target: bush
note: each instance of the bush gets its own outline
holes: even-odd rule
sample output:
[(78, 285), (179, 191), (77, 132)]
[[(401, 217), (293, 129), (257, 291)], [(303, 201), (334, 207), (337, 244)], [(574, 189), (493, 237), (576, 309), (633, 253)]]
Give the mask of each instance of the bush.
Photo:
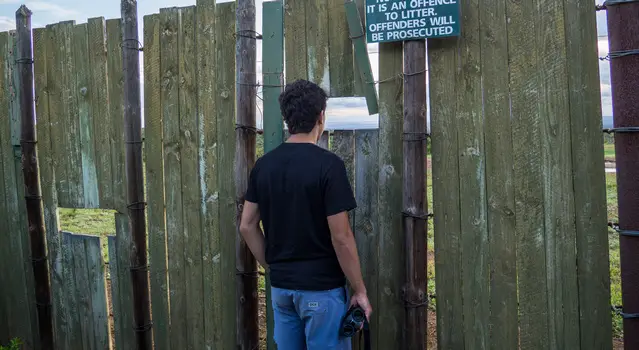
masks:
[(20, 350), (21, 348), (22, 343), (21, 342), (18, 338), (13, 338), (7, 346), (4, 346), (0, 345), (0, 350)]

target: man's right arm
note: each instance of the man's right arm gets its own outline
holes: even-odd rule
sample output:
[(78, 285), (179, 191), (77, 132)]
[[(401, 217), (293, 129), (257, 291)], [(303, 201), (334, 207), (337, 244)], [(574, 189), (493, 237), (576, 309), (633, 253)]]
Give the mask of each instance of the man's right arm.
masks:
[(327, 217), (331, 235), (332, 243), (336, 253), (339, 263), (351, 286), (357, 294), (361, 293), (366, 294), (366, 290), (361, 271), (361, 267), (355, 240), (351, 229), (347, 212), (343, 212)]

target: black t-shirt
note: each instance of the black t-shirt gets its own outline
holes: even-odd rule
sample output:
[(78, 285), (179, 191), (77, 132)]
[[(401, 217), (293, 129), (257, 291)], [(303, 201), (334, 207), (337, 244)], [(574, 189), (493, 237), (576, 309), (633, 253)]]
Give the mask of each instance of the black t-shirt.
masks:
[(343, 161), (336, 155), (313, 144), (307, 143), (284, 143), (258, 160), (251, 174), (245, 200), (258, 204), (265, 234), (266, 252), (266, 261), (269, 265), (272, 286), (283, 289), (320, 291), (334, 289), (345, 285), (345, 276), (340, 266), (333, 247), (327, 217), (356, 208), (356, 204)]

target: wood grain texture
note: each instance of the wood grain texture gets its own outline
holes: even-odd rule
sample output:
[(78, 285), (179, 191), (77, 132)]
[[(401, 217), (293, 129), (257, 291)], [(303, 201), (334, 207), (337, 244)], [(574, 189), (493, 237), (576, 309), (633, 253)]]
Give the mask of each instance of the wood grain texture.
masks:
[(538, 69), (539, 59), (535, 33), (538, 25), (534, 20), (537, 6), (537, 1), (520, 3), (508, 2), (506, 7), (507, 16), (511, 19), (508, 26), (512, 137), (513, 143), (515, 206), (517, 246), (517, 256), (520, 326), (520, 346), (522, 350), (549, 348), (548, 335), (548, 303), (546, 273), (538, 264), (545, 265), (546, 257), (544, 246), (544, 226), (540, 224), (544, 219), (544, 205), (541, 142), (541, 122), (539, 108), (540, 93), (538, 89), (539, 81)]
[(369, 115), (378, 113), (378, 103), (374, 80), (372, 73), (364, 31), (357, 8), (357, 6), (354, 2), (350, 1), (345, 3), (347, 19), (349, 26), (349, 34), (353, 42), (354, 58), (357, 69), (362, 79), (362, 94), (366, 99)]
[(100, 17), (88, 19), (88, 34), (89, 40), (88, 55), (90, 71), (89, 76), (89, 101), (91, 109), (91, 121), (93, 125), (93, 136), (92, 140), (94, 144), (96, 176), (98, 184), (99, 200), (100, 209), (114, 209), (111, 150), (110, 136), (111, 132), (111, 126), (109, 122), (109, 109), (107, 67), (106, 30), (105, 18)]
[(181, 20), (178, 34), (179, 70), (179, 100), (180, 112), (179, 119), (181, 166), (182, 208), (184, 228), (185, 281), (186, 309), (187, 348), (204, 348), (203, 310), (204, 298), (202, 287), (203, 277), (202, 250), (202, 229), (200, 211), (199, 153), (198, 149), (200, 137), (197, 110), (197, 64), (195, 27), (195, 6), (181, 8)]
[(163, 133), (163, 120), (161, 100), (162, 86), (160, 63), (160, 15), (144, 16), (144, 43), (145, 47), (144, 62), (145, 133), (146, 163), (147, 207), (148, 227), (151, 298), (154, 327), (154, 345), (159, 350), (169, 349), (170, 344), (167, 266), (166, 229), (164, 201), (165, 197), (164, 190)]
[[(217, 149), (218, 171), (220, 252), (219, 251), (221, 293), (219, 301), (221, 305), (221, 340), (222, 348), (236, 348), (237, 331), (235, 322), (228, 322), (236, 319), (236, 292), (235, 288), (236, 272), (235, 258), (236, 254), (236, 206), (234, 172), (234, 160), (229, 155), (235, 152), (236, 139), (235, 126), (235, 106), (236, 76), (233, 67), (235, 67), (235, 48), (236, 41), (234, 32), (226, 30), (220, 30), (215, 32), (216, 38), (216, 65), (215, 69), (216, 83), (215, 90), (217, 118)], [(236, 8), (234, 3), (223, 3), (216, 6), (216, 28), (232, 28), (235, 24)]]
[[(115, 241), (117, 248), (117, 253), (110, 261), (118, 260), (117, 267), (118, 288), (116, 297), (120, 300), (120, 307), (119, 326), (121, 331), (122, 345), (125, 349), (134, 347), (136, 343), (136, 334), (134, 330), (135, 326), (133, 312), (133, 290), (131, 278), (130, 263), (129, 256), (130, 258), (131, 237), (129, 233), (129, 220), (126, 214), (115, 213), (116, 237)], [(114, 275), (111, 274), (112, 281)]]
[(428, 39), (428, 57), (431, 118), (433, 190), (433, 212), (440, 213), (434, 216), (434, 227), (436, 286), (437, 302), (436, 306), (438, 327), (437, 332), (438, 346), (444, 349), (460, 349), (464, 348), (462, 279), (460, 190), (459, 165), (458, 120), (456, 116), (456, 105), (453, 101), (457, 89), (456, 80), (446, 78), (454, 75), (457, 68), (457, 40)]
[(172, 348), (179, 349), (187, 347), (186, 303), (187, 303), (185, 290), (184, 227), (182, 205), (181, 142), (179, 112), (179, 92), (180, 88), (179, 49), (180, 10), (176, 8), (161, 10), (161, 37), (160, 35), (162, 90), (161, 94), (162, 108), (165, 191), (169, 286), (170, 291), (169, 302), (171, 309), (170, 318), (171, 332), (170, 339)]
[(109, 343), (108, 320), (109, 319), (106, 294), (105, 273), (105, 266), (102, 255), (102, 250), (100, 237), (94, 236), (83, 236), (85, 245), (89, 288), (88, 292), (91, 302), (91, 320), (93, 327), (91, 334), (93, 337), (93, 349), (100, 350), (104, 350), (109, 349)]
[[(399, 79), (392, 79), (380, 85), (379, 169), (379, 188), (378, 207), (379, 237), (378, 250), (379, 254), (378, 279), (378, 307), (376, 311), (379, 325), (385, 325), (374, 332), (377, 339), (377, 349), (387, 349), (402, 348), (403, 331), (402, 326), (405, 315), (404, 305), (401, 301), (402, 287), (405, 280), (404, 270), (404, 246), (401, 231), (402, 183), (403, 161), (402, 138), (403, 116), (403, 82)], [(403, 73), (403, 43), (380, 43), (380, 66), (379, 74), (380, 80), (389, 79)]]
[(73, 55), (74, 65), (76, 70), (75, 91), (78, 109), (78, 133), (75, 138), (80, 150), (83, 191), (84, 195), (83, 208), (99, 208), (99, 189), (97, 177), (96, 159), (94, 139), (94, 115), (93, 108), (101, 101), (93, 98), (94, 92), (91, 85), (91, 69), (88, 52), (89, 52), (88, 25), (84, 23), (75, 26), (73, 30)]
[(329, 148), (329, 142), (330, 136), (328, 131), (324, 131), (320, 137), (320, 138), (318, 142), (318, 146), (324, 149), (328, 150)]
[(65, 279), (63, 283), (63, 287), (67, 294), (66, 298), (68, 329), (69, 335), (66, 345), (70, 349), (82, 349), (84, 346), (82, 336), (82, 320), (80, 317), (80, 309), (78, 297), (78, 293), (73, 293), (77, 289), (75, 278), (75, 264), (74, 260), (76, 257), (73, 250), (72, 232), (61, 231), (61, 244), (62, 266), (64, 273)]
[(118, 252), (118, 248), (116, 240), (116, 236), (108, 236), (107, 241), (108, 239), (109, 272), (111, 285), (111, 301), (113, 316), (113, 322), (114, 326), (113, 333), (113, 347), (116, 349), (124, 349), (124, 340), (122, 332), (122, 308), (120, 296), (120, 282), (119, 273), (120, 263), (118, 258), (117, 260)]
[(331, 146), (331, 150), (342, 159), (345, 164), (348, 177), (352, 187), (354, 190), (355, 178), (355, 135), (353, 130), (334, 130)]
[(197, 76), (198, 94), (198, 101), (199, 155), (200, 210), (202, 217), (203, 280), (204, 300), (204, 345), (209, 348), (221, 348), (221, 306), (219, 302), (224, 288), (220, 278), (220, 264), (219, 259), (220, 245), (217, 176), (218, 172), (217, 151), (217, 127), (215, 77), (215, 0), (197, 0), (197, 19), (196, 36), (198, 41), (197, 58), (198, 72)]
[[(359, 69), (358, 65), (354, 59), (353, 63), (354, 83), (354, 90), (355, 96), (365, 96), (366, 90), (366, 86), (362, 77), (361, 71)], [(353, 1), (356, 5), (359, 15), (361, 24), (363, 28), (366, 28), (366, 15), (365, 6), (366, 0), (347, 0), (349, 1)], [(353, 46), (352, 41), (349, 36), (349, 41), (351, 41), (351, 46)]]
[(354, 81), (355, 77), (354, 70), (353, 52), (351, 40), (346, 34), (348, 31), (348, 24), (343, 0), (328, 0), (328, 32), (330, 79), (330, 90), (327, 90), (331, 97), (349, 97), (354, 95)]
[(509, 91), (509, 78), (508, 71), (502, 68), (508, 65), (508, 37), (500, 34), (507, 31), (506, 0), (492, 0), (483, 3), (479, 11), (481, 27), (481, 63), (485, 132), (486, 175), (487, 211), (489, 244), (490, 284), (490, 332), (489, 347), (493, 349), (515, 349), (518, 345), (518, 323), (516, 246), (515, 225), (515, 209), (512, 167), (507, 166), (513, 162)]
[[(1, 120), (8, 120), (8, 93), (6, 77), (7, 75), (8, 61), (9, 61), (7, 52), (8, 32), (1, 32), (0, 36), (0, 114)], [(9, 328), (10, 320), (9, 314), (10, 306), (9, 293), (4, 293), (0, 295), (0, 340), (4, 342), (8, 340), (11, 336)], [(5, 200), (4, 185), (4, 171), (0, 171), (0, 201), (0, 218), (3, 220), (8, 220)], [(5, 286), (11, 282), (8, 277), (11, 265), (8, 260), (0, 260), (0, 283)], [(0, 256), (8, 256), (9, 247), (6, 245), (0, 245)], [(9, 232), (6, 228), (0, 231), (0, 234), (4, 240)], [(0, 169), (4, 168), (2, 157), (0, 157)], [(2, 142), (2, 135), (0, 135), (0, 142)]]
[(299, 79), (308, 79), (308, 58), (306, 49), (307, 45), (306, 24), (306, 7), (309, 0), (287, 0), (285, 3), (284, 22), (285, 58), (285, 65), (286, 71), (285, 76), (287, 84)]
[[(373, 310), (380, 310), (378, 299), (379, 292), (378, 285), (379, 253), (378, 249), (379, 233), (378, 199), (379, 185), (379, 130), (356, 130), (355, 135), (355, 187), (354, 192), (358, 208), (353, 212), (354, 222), (353, 229), (356, 240), (364, 280)], [(377, 312), (370, 319), (371, 329), (381, 329), (377, 319)], [(360, 338), (354, 337), (354, 348), (358, 349), (364, 345), (359, 342)], [(377, 344), (377, 339), (373, 337), (374, 342), (373, 349)]]
[(328, 2), (325, 0), (308, 0), (306, 4), (306, 40), (308, 79), (318, 85), (329, 94), (331, 89), (329, 63), (329, 19)]
[(608, 249), (608, 238), (606, 224), (606, 197), (603, 149), (601, 138), (601, 116), (600, 81), (598, 73), (598, 54), (596, 16), (581, 0), (565, 0), (564, 5), (569, 101), (574, 195), (576, 222), (577, 259), (580, 318), (579, 322), (580, 330), (580, 349), (611, 349), (611, 313), (608, 306), (610, 302), (610, 277)]
[(126, 202), (125, 144), (124, 143), (123, 80), (122, 49), (122, 25), (120, 19), (111, 19), (106, 21), (106, 36), (108, 84), (109, 108), (110, 137), (112, 168), (113, 192), (113, 208), (121, 213), (127, 213)]
[(72, 262), (72, 268), (75, 281), (75, 285), (76, 289), (68, 290), (69, 293), (75, 294), (77, 303), (74, 312), (78, 315), (80, 327), (74, 330), (80, 335), (82, 349), (95, 349), (95, 340), (93, 336), (93, 329), (92, 306), (90, 288), (90, 283), (88, 277), (87, 255), (85, 245), (85, 241), (83, 235), (71, 234), (68, 241), (70, 252), (73, 257)]
[(542, 167), (544, 178), (544, 204), (545, 224), (546, 274), (548, 293), (549, 331), (549, 347), (554, 348), (580, 348), (578, 292), (576, 264), (576, 238), (572, 168), (571, 135), (569, 113), (569, 103), (567, 75), (563, 2), (539, 0), (536, 17), (536, 31), (540, 60), (540, 100)]

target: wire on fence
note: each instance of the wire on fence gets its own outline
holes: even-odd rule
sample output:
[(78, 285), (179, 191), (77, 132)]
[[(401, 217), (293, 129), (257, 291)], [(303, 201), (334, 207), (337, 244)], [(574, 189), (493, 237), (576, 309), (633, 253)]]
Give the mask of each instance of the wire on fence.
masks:
[(128, 205), (127, 206), (128, 209), (135, 210), (144, 210), (147, 206), (147, 202), (135, 202)]
[(627, 319), (639, 319), (639, 313), (624, 313), (623, 311), (623, 307), (621, 306), (611, 306), (611, 307), (613, 311), (614, 312), (622, 317), (622, 318)]
[(236, 124), (235, 130), (242, 130), (255, 133), (256, 134), (262, 135), (263, 134), (263, 130), (261, 129), (259, 129), (253, 126), (251, 126)]
[(15, 62), (17, 64), (34, 64), (34, 60), (31, 58), (19, 58), (21, 59), (16, 59)]
[(639, 127), (618, 127), (616, 128), (607, 128), (602, 130), (603, 132), (608, 134), (617, 133), (628, 133), (639, 132)]
[(615, 231), (620, 235), (625, 236), (639, 237), (639, 231), (621, 229), (618, 223), (609, 222), (608, 225), (611, 228)]
[(610, 53), (608, 55), (604, 57), (600, 57), (599, 59), (603, 61), (604, 60), (611, 60), (611, 59), (623, 57), (633, 55), (639, 55), (639, 49), (635, 49), (631, 50), (625, 50), (608, 52)]
[(133, 266), (129, 267), (129, 270), (133, 272), (144, 271), (144, 272), (149, 271), (150, 265), (146, 264), (148, 265)]
[(147, 324), (142, 326), (137, 326), (133, 327), (134, 332), (139, 333), (147, 332), (151, 330), (153, 327), (153, 322), (151, 322)]
[[(255, 30), (245, 29), (246, 30), (241, 30), (234, 33), (236, 37), (242, 37), (259, 40), (263, 39), (263, 35)], [(244, 33), (249, 33), (252, 35), (248, 35)]]
[(402, 211), (403, 218), (404, 217), (408, 217), (423, 220), (427, 220), (434, 217), (434, 213), (430, 213), (422, 215), (413, 214), (409, 212), (405, 211)]
[[(143, 46), (141, 42), (137, 39), (133, 39), (132, 38), (128, 39), (124, 39), (121, 44), (121, 47), (127, 49), (134, 50), (138, 51), (143, 52)], [(136, 47), (129, 46), (125, 46), (125, 43), (131, 41), (137, 42), (138, 46)]]
[(368, 81), (367, 84), (380, 84), (395, 80), (399, 80), (404, 81), (405, 77), (408, 77), (417, 75), (425, 73), (429, 70), (428, 69), (424, 69), (424, 70), (416, 72), (410, 73), (399, 73), (388, 78), (382, 80), (372, 81)]
[(240, 276), (258, 278), (260, 274), (260, 272), (258, 271), (251, 271), (245, 272), (237, 270), (236, 271), (236, 276)]

